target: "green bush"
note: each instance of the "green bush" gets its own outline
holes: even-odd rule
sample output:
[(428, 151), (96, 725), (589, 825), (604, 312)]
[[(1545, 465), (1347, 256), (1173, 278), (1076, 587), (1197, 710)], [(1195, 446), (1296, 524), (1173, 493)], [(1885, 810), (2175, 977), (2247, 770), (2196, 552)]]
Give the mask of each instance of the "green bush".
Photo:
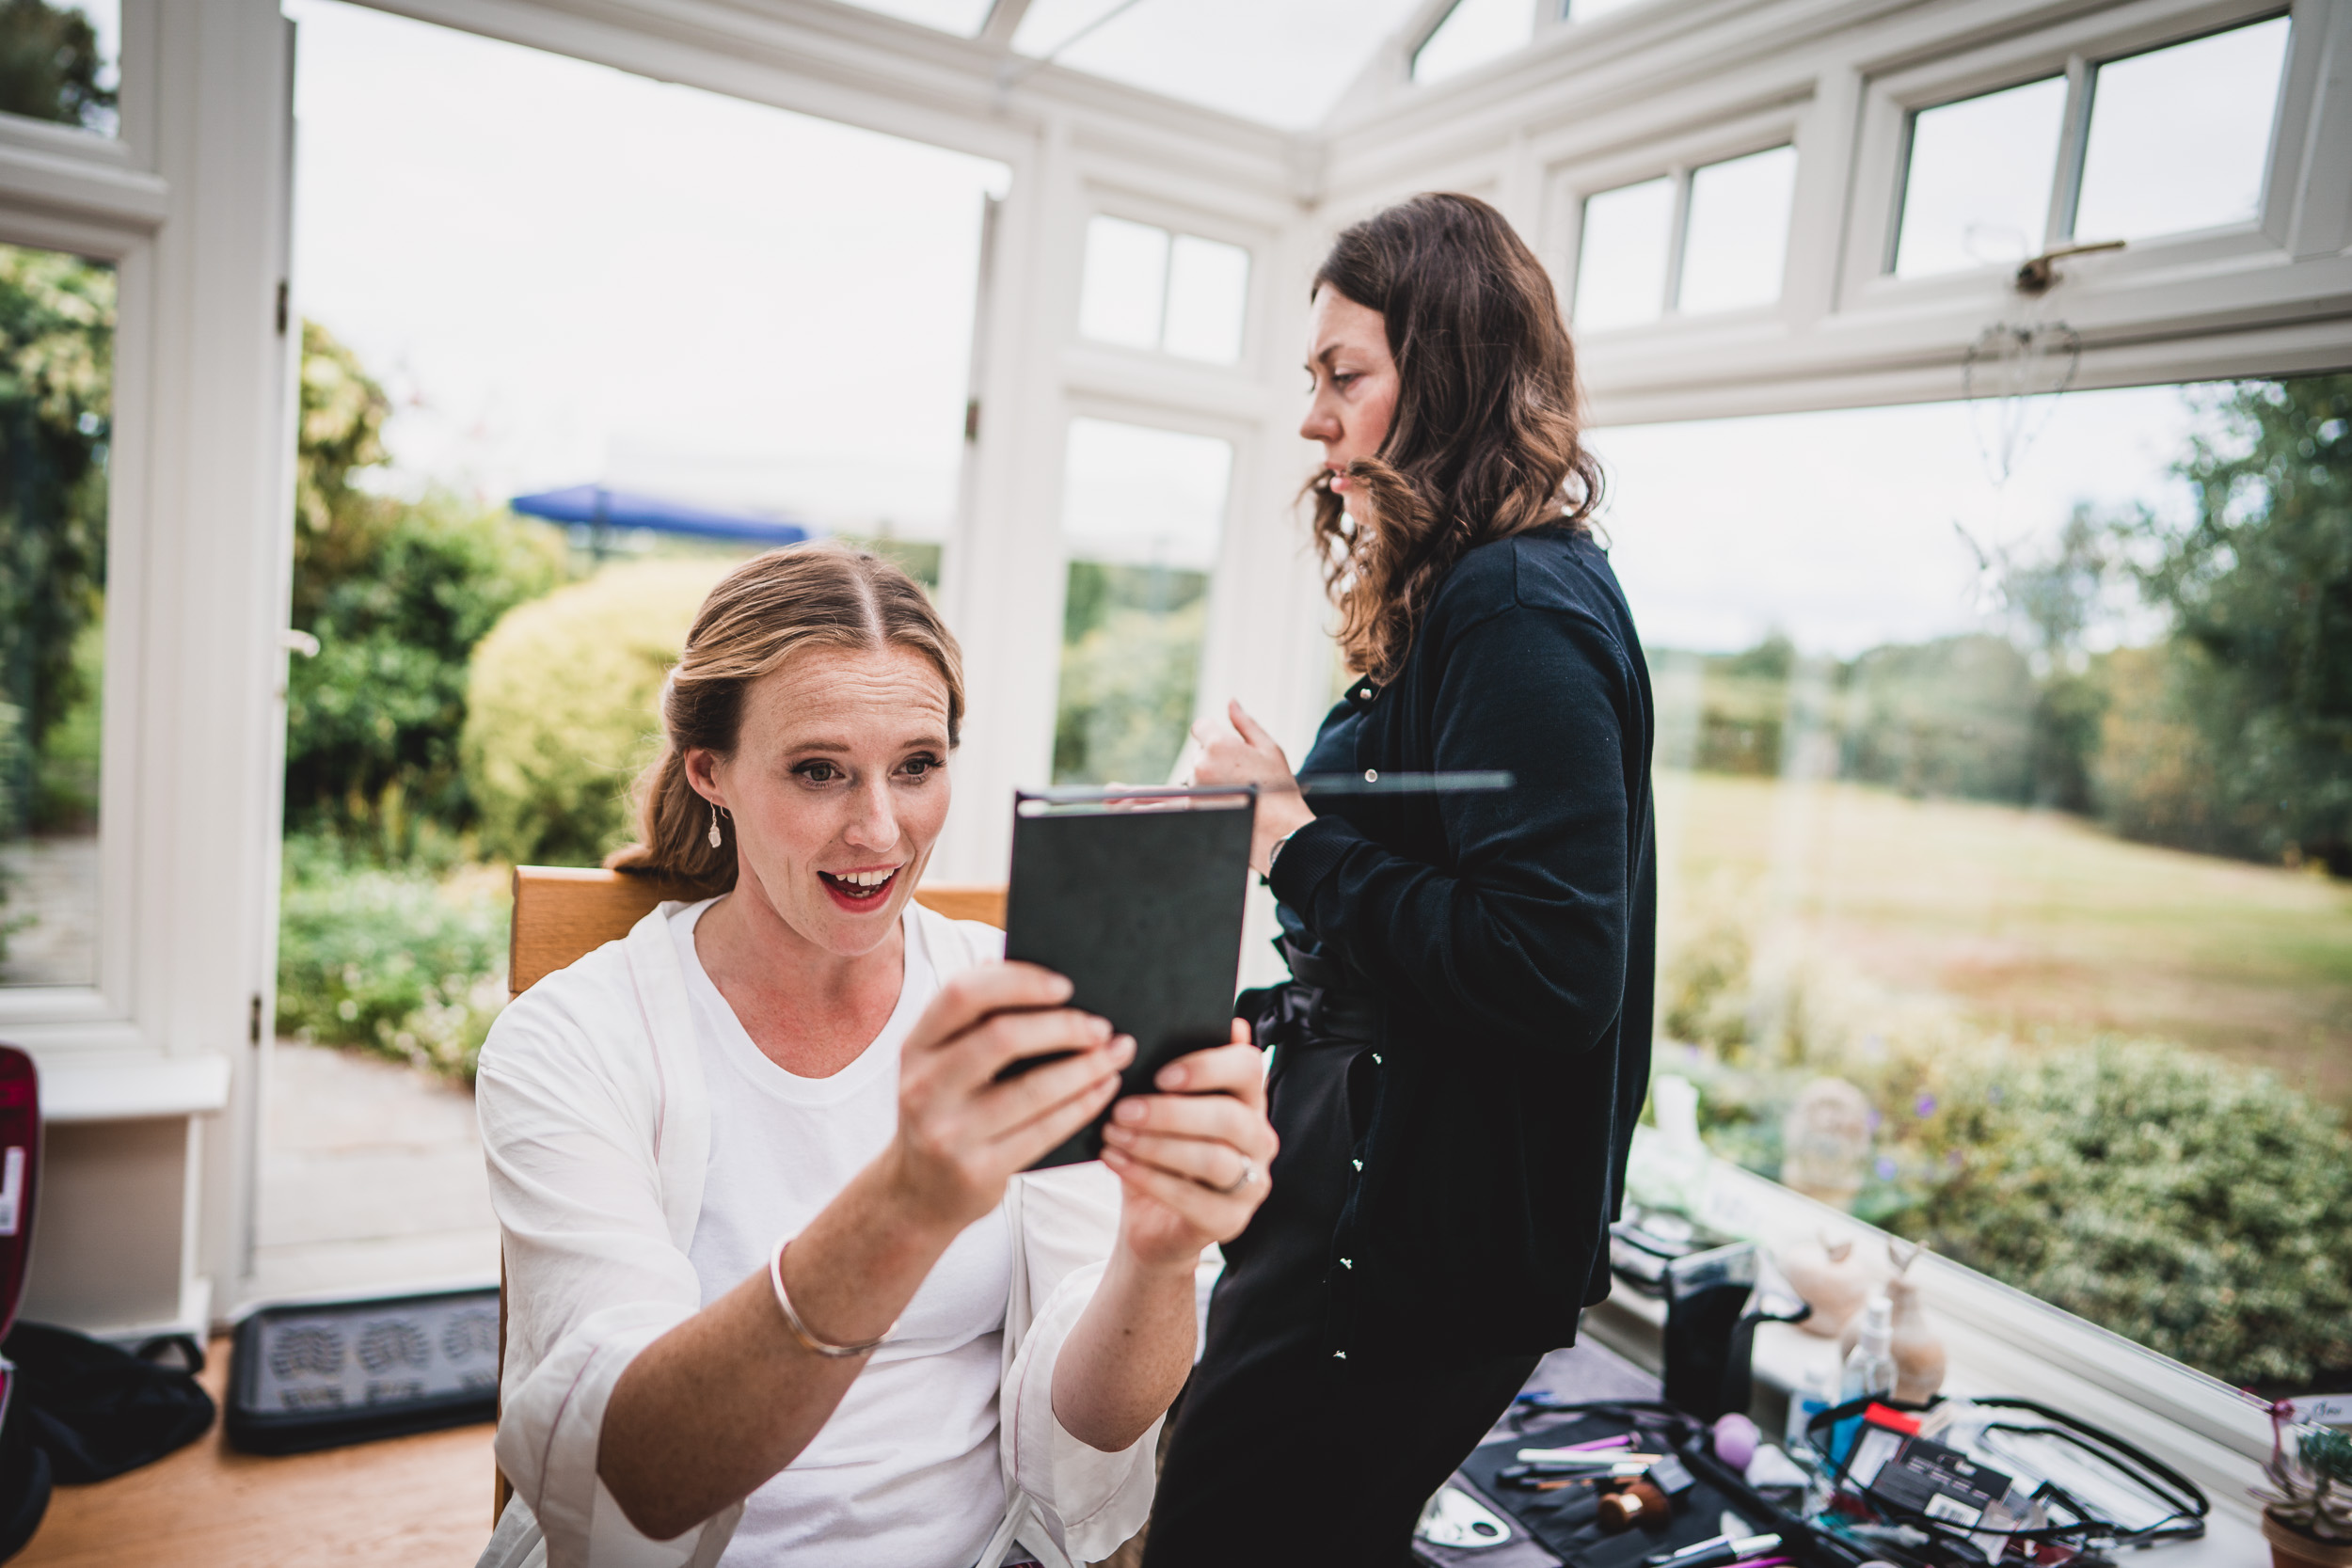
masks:
[[(1969, 1029), (1948, 1013), (1905, 1008), (1820, 968), (1792, 973), (1762, 1006), (1740, 924), (1720, 911), (1671, 957), (1663, 972), (1666, 1029), (1706, 1043), (1661, 1043), (1658, 1070), (1690, 1077), (1701, 1089), (1701, 1127), (1716, 1154), (1770, 1177), (1780, 1174), (1783, 1120), (1805, 1082), (1827, 1073), (1851, 1080), (1876, 1109), (1872, 1166), (1853, 1207), (1857, 1217), (1931, 1245), (1961, 1262), (2176, 1359), (2233, 1383), (2293, 1392), (2352, 1370), (2352, 1142), (2332, 1110), (2260, 1071), (2203, 1057), (2170, 1044), (2132, 1040), (2028, 1052)], [(1766, 1037), (1755, 1037), (1767, 1015), (1778, 1018)]]
[(287, 842), (287, 876), (281, 908), (278, 982), (278, 1022), (280, 1031), (307, 1040), (367, 1050), (470, 1083), (483, 1038), (504, 999), (509, 911), (494, 874), (462, 878), (445, 886), (418, 872), (388, 871), (357, 863), (334, 841), (296, 837)]
[(2244, 1385), (2305, 1386), (2319, 1373), (2352, 1368), (2352, 1144), (2332, 1112), (2261, 1072), (2215, 1062), (2165, 1044), (2115, 1042), (2052, 1053), (2006, 1074), (1981, 1076), (1918, 1139), (1931, 1164), (1947, 1173), (1889, 1221), (1893, 1229), (1931, 1243), (1955, 1259), (2169, 1355)]
[(476, 648), (470, 667), (461, 748), (469, 789), (478, 810), (483, 848), (515, 863), (591, 863), (629, 837), (628, 787), (658, 748), (660, 690), (707, 591), (732, 563), (722, 559), (657, 559), (608, 568), (595, 578), (509, 611)]
[(1054, 757), (1054, 779), (1060, 784), (1157, 784), (1165, 780), (1182, 750), (1193, 713), (1205, 623), (1207, 575), (1194, 571), (1076, 561), (1069, 568)]

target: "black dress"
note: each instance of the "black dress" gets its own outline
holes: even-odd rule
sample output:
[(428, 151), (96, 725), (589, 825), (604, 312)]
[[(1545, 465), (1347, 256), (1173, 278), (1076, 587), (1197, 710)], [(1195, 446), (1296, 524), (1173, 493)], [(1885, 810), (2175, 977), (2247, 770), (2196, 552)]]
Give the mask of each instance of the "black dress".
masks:
[(1637, 638), (1603, 551), (1564, 529), (1488, 545), (1468, 554), (1442, 585), (1398, 675), (1385, 689), (1359, 684), (1328, 717), (1300, 772), (1508, 769), (1518, 784), (1504, 794), (1337, 797), (1281, 850), (1273, 875), (1293, 982), (1242, 999), (1263, 1045), (1271, 1045), (1270, 1115), (1281, 1141), (1266, 1202), (1234, 1243), (1211, 1307), (1207, 1341), (1173, 1431), (1145, 1555), (1148, 1566), (1408, 1562), (1410, 1528), (1423, 1502), (1509, 1402), (1545, 1350), (1573, 1342), (1580, 1309), (1607, 1294), (1606, 1227), (1616, 1215), (1631, 1125), (1646, 1089), (1655, 942), (1648, 679)]

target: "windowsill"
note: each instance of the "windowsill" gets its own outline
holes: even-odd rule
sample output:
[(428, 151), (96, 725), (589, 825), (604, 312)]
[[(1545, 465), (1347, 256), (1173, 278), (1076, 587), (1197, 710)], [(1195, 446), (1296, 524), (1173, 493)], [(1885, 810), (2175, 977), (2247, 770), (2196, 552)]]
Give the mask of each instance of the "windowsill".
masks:
[(98, 1122), (189, 1116), (218, 1112), (227, 1105), (230, 1076), (230, 1059), (215, 1053), (171, 1057), (151, 1053), (51, 1053), (37, 1054), (42, 1118), (46, 1123)]
[[(2026, 1395), (2122, 1436), (2190, 1477), (2214, 1504), (2204, 1539), (2163, 1547), (2149, 1562), (2191, 1568), (2267, 1560), (2249, 1488), (2261, 1483), (2271, 1435), (2265, 1405), (2256, 1399), (1943, 1258), (1927, 1253), (1910, 1270), (1949, 1355), (1944, 1392), (1955, 1395)], [(1868, 1247), (1883, 1245), (1883, 1231), (1721, 1160), (1714, 1162), (1705, 1206), (1708, 1223), (1770, 1245), (1843, 1234)], [(1836, 1373), (1837, 1343), (1788, 1324), (1758, 1324), (1753, 1360), (1759, 1405), (1771, 1415), (1810, 1374)], [(1654, 1370), (1662, 1366), (1663, 1303), (1622, 1288), (1586, 1315), (1586, 1330), (1603, 1344)], [(1767, 1435), (1778, 1441), (1779, 1426), (1766, 1421)]]

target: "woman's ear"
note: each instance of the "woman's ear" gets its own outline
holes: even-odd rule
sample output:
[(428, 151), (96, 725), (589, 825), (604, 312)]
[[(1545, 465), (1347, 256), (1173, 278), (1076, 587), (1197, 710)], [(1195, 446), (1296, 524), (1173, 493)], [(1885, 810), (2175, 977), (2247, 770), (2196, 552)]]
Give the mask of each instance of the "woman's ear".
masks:
[(725, 793), (716, 774), (716, 769), (721, 760), (718, 753), (708, 748), (691, 747), (684, 751), (681, 759), (684, 774), (690, 785), (707, 802), (722, 809), (727, 809)]

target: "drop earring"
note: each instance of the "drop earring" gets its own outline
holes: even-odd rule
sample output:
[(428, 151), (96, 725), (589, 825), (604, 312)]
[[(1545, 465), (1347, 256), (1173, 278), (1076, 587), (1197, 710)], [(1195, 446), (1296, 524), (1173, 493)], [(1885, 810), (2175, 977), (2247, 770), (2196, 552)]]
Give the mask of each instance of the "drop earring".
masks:
[(723, 847), (723, 839), (720, 824), (720, 811), (714, 804), (711, 808), (711, 813), (707, 839), (710, 847), (716, 849)]

